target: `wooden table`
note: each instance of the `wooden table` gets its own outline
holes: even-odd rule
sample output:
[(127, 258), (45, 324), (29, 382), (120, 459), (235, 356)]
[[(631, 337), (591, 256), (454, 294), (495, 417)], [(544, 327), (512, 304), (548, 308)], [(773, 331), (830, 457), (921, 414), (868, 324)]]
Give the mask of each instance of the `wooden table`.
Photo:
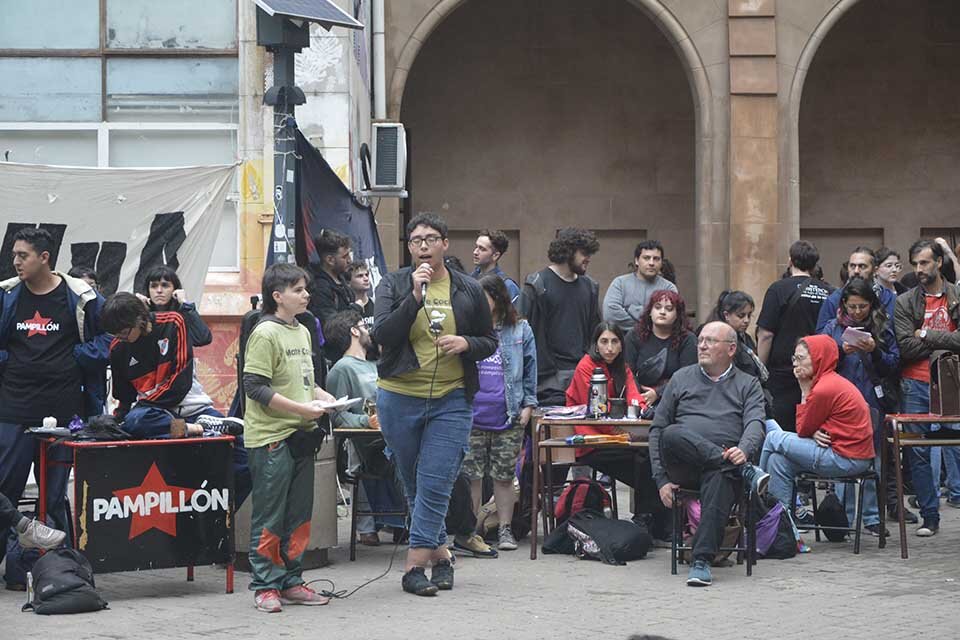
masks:
[[(891, 465), (895, 469), (901, 554), (902, 559), (908, 559), (906, 527), (904, 518), (902, 469), (900, 462), (901, 449), (917, 447), (948, 446), (960, 446), (960, 438), (935, 438), (937, 431), (926, 434), (902, 432), (903, 424), (960, 423), (960, 416), (955, 416), (928, 414), (890, 414), (885, 416), (884, 431), (889, 427), (890, 434), (885, 433), (881, 448), (881, 478), (880, 487), (885, 487), (887, 474)], [(882, 525), (886, 518), (886, 501), (878, 495), (879, 518)], [(893, 458), (888, 460), (886, 443), (892, 444), (893, 450)], [(885, 548), (885, 538), (880, 536), (879, 548)]]
[[(648, 448), (648, 441), (650, 420), (629, 419), (548, 418), (536, 413), (531, 421), (533, 480), (531, 506), (531, 559), (537, 559), (538, 529), (538, 515), (540, 511), (540, 501), (543, 501), (543, 518), (544, 536), (548, 533), (553, 522), (552, 467), (554, 450), (582, 448), (643, 450)], [(594, 426), (615, 426), (630, 431), (635, 440), (629, 443), (567, 444), (564, 437), (552, 437), (552, 429), (565, 427), (568, 432), (577, 425)], [(544, 453), (547, 476), (545, 480), (541, 477), (540, 452), (541, 447)]]

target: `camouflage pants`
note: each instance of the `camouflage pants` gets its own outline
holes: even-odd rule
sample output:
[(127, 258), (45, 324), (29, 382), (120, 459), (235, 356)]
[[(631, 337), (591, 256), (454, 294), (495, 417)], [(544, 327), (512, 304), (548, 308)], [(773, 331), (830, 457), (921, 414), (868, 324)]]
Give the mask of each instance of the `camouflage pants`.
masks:
[(464, 460), (462, 467), (462, 473), (474, 480), (479, 480), (489, 475), (493, 480), (504, 481), (512, 481), (515, 476), (515, 466), (522, 446), (525, 430), (520, 428), (512, 428), (500, 431), (486, 431), (474, 428), (471, 433), (470, 440), (470, 450)]

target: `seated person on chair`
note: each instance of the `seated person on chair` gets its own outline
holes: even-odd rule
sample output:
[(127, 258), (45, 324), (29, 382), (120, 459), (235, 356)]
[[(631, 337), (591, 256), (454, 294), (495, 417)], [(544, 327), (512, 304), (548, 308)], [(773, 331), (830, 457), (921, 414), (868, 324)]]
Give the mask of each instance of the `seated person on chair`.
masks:
[(113, 376), (113, 395), (118, 400), (117, 417), (123, 420), (123, 428), (135, 438), (143, 439), (169, 436), (175, 419), (184, 419), (188, 435), (201, 435), (205, 429), (233, 434), (242, 430), (242, 421), (235, 418), (221, 418), (199, 414), (181, 415), (180, 411), (193, 383), (193, 350), (185, 319), (179, 312), (150, 312), (141, 300), (133, 293), (119, 292), (110, 297), (104, 305), (101, 320), (104, 330), (116, 337), (110, 345), (110, 359)]
[[(376, 363), (366, 360), (372, 341), (363, 316), (356, 308), (337, 313), (328, 320), (325, 335), (329, 349), (339, 356), (327, 376), (327, 391), (336, 397), (363, 398), (363, 403), (333, 414), (331, 418), (335, 428), (371, 429), (380, 430), (379, 421), (375, 413), (368, 415), (365, 410), (376, 398), (378, 376)], [(357, 504), (353, 506), (361, 511), (403, 511), (404, 496), (394, 491), (395, 484), (385, 479), (363, 478), (357, 488)], [(377, 447), (376, 455), (382, 461), (383, 440), (379, 438), (362, 438), (356, 443), (351, 439), (346, 440), (348, 474), (355, 475), (361, 470), (381, 475), (384, 469), (365, 469), (364, 451), (369, 447)], [(377, 517), (376, 522), (373, 516), (361, 516), (356, 520), (360, 544), (371, 546), (379, 546), (378, 526), (389, 526), (402, 531), (405, 525), (402, 516)], [(389, 473), (394, 473), (393, 465), (387, 465)]]
[(796, 408), (796, 433), (783, 431), (774, 421), (769, 422), (760, 462), (760, 467), (770, 474), (769, 491), (789, 509), (791, 505), (794, 478), (800, 472), (814, 472), (821, 477), (836, 477), (858, 475), (870, 469), (874, 456), (873, 428), (869, 407), (857, 387), (836, 372), (839, 350), (833, 338), (825, 335), (803, 337), (796, 345), (793, 357), (794, 373), (801, 390), (801, 402)]
[(759, 451), (763, 438), (765, 412), (763, 394), (758, 379), (733, 366), (738, 341), (735, 329), (723, 322), (710, 322), (702, 328), (698, 341), (698, 364), (685, 367), (675, 373), (665, 388), (650, 429), (649, 446), (652, 470), (663, 505), (673, 507), (674, 492), (681, 488), (699, 491), (702, 517), (693, 540), (693, 561), (687, 581), (688, 586), (709, 586), (712, 582), (710, 564), (721, 545), (725, 526), (744, 483), (761, 494), (765, 489), (767, 475), (748, 462)]
[[(635, 402), (640, 408), (646, 408), (646, 403), (636, 384), (633, 373), (624, 358), (622, 329), (613, 322), (603, 321), (594, 330), (589, 353), (585, 354), (576, 367), (573, 378), (566, 391), (566, 405), (573, 406), (588, 403), (591, 387), (591, 377), (597, 368), (601, 369), (606, 377), (608, 398), (625, 398), (628, 404)], [(589, 466), (635, 489), (634, 517), (651, 528), (651, 534), (660, 539), (669, 538), (670, 522), (669, 512), (661, 506), (650, 468), (649, 456), (645, 452), (620, 448), (601, 448), (581, 447), (576, 450), (577, 463)], [(625, 432), (619, 425), (599, 426), (576, 425), (575, 433), (585, 435), (620, 434)], [(640, 486), (635, 486), (639, 477)]]

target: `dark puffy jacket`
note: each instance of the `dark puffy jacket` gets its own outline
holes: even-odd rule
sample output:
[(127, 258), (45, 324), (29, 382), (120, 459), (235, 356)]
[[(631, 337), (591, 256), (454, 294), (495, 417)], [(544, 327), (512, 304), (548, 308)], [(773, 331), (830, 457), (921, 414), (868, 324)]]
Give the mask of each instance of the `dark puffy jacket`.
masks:
[[(422, 305), (414, 297), (412, 289), (411, 268), (406, 267), (384, 276), (376, 289), (373, 337), (381, 347), (381, 356), (378, 366), (379, 376), (384, 379), (397, 376), (420, 367), (415, 351), (409, 340), (409, 332)], [(458, 335), (467, 339), (468, 349), (461, 356), (464, 373), (465, 390), (468, 401), (472, 401), (479, 385), (476, 362), (485, 359), (497, 350), (497, 338), (493, 328), (490, 310), (483, 291), (479, 284), (467, 275), (448, 268), (451, 284), (451, 298)]]

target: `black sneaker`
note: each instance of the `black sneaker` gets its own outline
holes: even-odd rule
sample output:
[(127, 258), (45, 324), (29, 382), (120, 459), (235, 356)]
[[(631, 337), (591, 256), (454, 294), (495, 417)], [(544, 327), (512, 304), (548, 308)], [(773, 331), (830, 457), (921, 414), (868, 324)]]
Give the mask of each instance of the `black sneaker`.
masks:
[(242, 419), (230, 417), (221, 417), (206, 415), (201, 415), (195, 420), (197, 424), (203, 427), (204, 431), (224, 435), (239, 436), (243, 434), (244, 427), (244, 423)]
[(764, 496), (766, 492), (768, 483), (770, 478), (770, 475), (757, 466), (748, 463), (744, 463), (741, 468), (741, 476), (751, 489), (752, 492), (759, 496)]
[(888, 529), (882, 525), (882, 523), (871, 525), (865, 525), (862, 530), (869, 535), (875, 537), (880, 537), (881, 535), (884, 537), (889, 537), (890, 533)]
[(931, 537), (937, 534), (939, 530), (939, 521), (935, 521), (924, 518), (922, 526), (916, 530), (916, 535), (919, 537)]
[(454, 575), (453, 558), (450, 559), (440, 560), (435, 563), (432, 569), (430, 581), (440, 590), (452, 590), (454, 583)]
[(815, 519), (812, 511), (804, 507), (799, 510), (798, 511), (794, 518), (795, 524), (798, 530), (798, 532), (803, 533), (809, 532), (815, 525)]
[(402, 576), (402, 587), (404, 591), (420, 596), (435, 596), (439, 589), (437, 585), (427, 579), (424, 567), (413, 567)]
[[(905, 507), (903, 512), (905, 524), (917, 524), (919, 520), (917, 515)], [(887, 506), (887, 518), (891, 521), (898, 521), (897, 504), (891, 504)]]

